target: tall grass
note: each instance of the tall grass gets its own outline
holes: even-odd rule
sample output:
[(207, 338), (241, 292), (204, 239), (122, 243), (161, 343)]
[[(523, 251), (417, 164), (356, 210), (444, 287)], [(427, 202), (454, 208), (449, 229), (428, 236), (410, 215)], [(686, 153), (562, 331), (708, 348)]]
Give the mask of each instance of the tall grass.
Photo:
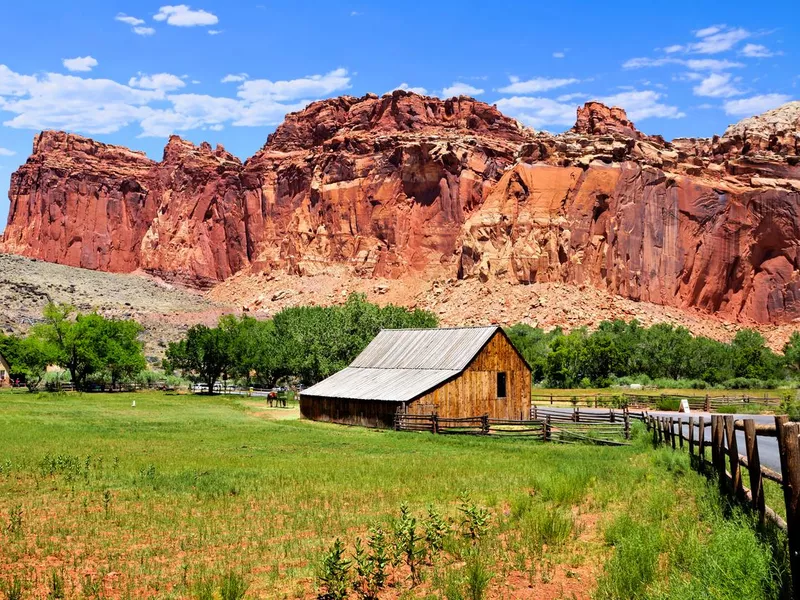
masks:
[[(449, 566), (428, 558), (429, 579), (419, 589), (434, 589), (440, 597), (504, 596), (504, 583), (522, 572), (537, 586), (568, 585), (567, 570), (591, 578), (590, 565), (608, 561), (597, 589), (597, 597), (677, 597), (693, 585), (712, 585), (716, 597), (727, 599), (736, 587), (760, 597), (773, 598), (775, 576), (780, 569), (745, 517), (710, 500), (716, 492), (668, 451), (654, 452), (643, 435), (627, 448), (547, 445), (530, 440), (492, 439), (376, 431), (286, 419), (285, 410), (271, 411), (256, 398), (182, 396), (158, 393), (39, 396), (0, 391), (0, 588), (29, 597), (46, 597), (52, 588), (56, 594), (92, 596), (97, 590), (115, 597), (237, 597), (260, 598), (307, 597), (315, 593), (315, 571), (322, 555), (336, 539), (364, 538), (373, 525), (390, 532), (397, 507), (407, 501), (410, 512), (424, 520), (432, 507), (455, 532), (464, 529), (459, 498), (466, 489), (472, 502), (487, 509), (491, 536), (465, 542), (456, 550), (462, 561)], [(720, 560), (717, 549), (735, 542), (742, 551)], [(641, 561), (638, 578), (629, 577), (620, 569), (631, 561)], [(467, 562), (472, 548), (479, 548), (480, 561)], [(475, 511), (471, 518), (475, 532), (483, 517)], [(419, 535), (437, 537), (420, 524)], [(620, 513), (631, 518), (632, 527), (625, 526)], [(55, 585), (50, 576), (55, 568), (60, 579)], [(657, 550), (658, 561), (647, 559)]]

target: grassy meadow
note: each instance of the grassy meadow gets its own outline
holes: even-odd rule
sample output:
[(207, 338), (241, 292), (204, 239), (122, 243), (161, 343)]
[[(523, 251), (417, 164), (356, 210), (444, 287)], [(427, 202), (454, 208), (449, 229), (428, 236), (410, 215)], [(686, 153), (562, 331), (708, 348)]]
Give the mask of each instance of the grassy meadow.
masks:
[[(413, 579), (409, 560), (387, 566), (387, 579), (377, 598), (597, 598), (777, 598), (784, 573), (783, 542), (758, 533), (752, 519), (721, 499), (713, 485), (690, 469), (687, 454), (652, 448), (641, 431), (630, 447), (605, 448), (514, 440), (377, 431), (301, 421), (295, 408), (270, 410), (262, 399), (173, 395), (163, 393), (58, 395), (0, 392), (0, 598), (313, 598), (326, 591), (319, 581), (322, 559), (338, 537), (344, 544), (346, 558), (351, 561), (357, 538), (366, 539), (372, 526), (383, 527), (391, 548), (400, 524), (415, 518), (420, 540)], [(439, 529), (438, 545), (428, 535), (435, 524)], [(401, 504), (407, 503), (410, 517), (399, 519)]]

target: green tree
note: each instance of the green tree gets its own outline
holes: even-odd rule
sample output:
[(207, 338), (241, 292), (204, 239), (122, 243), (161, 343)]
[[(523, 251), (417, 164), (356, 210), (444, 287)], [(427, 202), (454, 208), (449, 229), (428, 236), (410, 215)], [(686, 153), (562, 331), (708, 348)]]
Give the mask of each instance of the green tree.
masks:
[(0, 355), (2, 355), (8, 363), (11, 370), (10, 376), (17, 373), (21, 373), (18, 366), (17, 366), (20, 360), (21, 344), (24, 339), (17, 336), (3, 334), (5, 333), (0, 332)]
[(208, 389), (208, 393), (213, 394), (216, 383), (230, 372), (232, 364), (229, 332), (220, 327), (210, 328), (204, 325), (195, 325), (189, 329), (185, 339), (178, 342), (170, 343), (167, 349), (164, 365), (166, 371), (171, 372), (175, 369), (181, 370), (185, 376), (205, 383)]
[(146, 363), (143, 351), (143, 344), (138, 339), (143, 329), (141, 325), (131, 320), (106, 320), (102, 322), (99, 336), (101, 361), (113, 387), (122, 381), (129, 381), (146, 369)]
[(34, 327), (32, 335), (52, 349), (52, 357), (55, 363), (69, 371), (76, 389), (82, 391), (86, 389), (88, 379), (96, 374), (107, 374), (114, 383), (125, 377), (132, 377), (145, 368), (142, 346), (137, 339), (142, 327), (133, 321), (109, 320), (95, 313), (81, 314), (71, 305), (49, 303), (44, 310), (44, 322)]
[[(790, 337), (789, 341), (783, 346), (784, 361), (787, 368), (791, 370), (795, 374), (800, 373), (800, 332), (793, 332)], [(1, 346), (0, 351), (2, 351)]]
[(15, 371), (24, 374), (26, 386), (30, 392), (35, 391), (39, 386), (46, 372), (48, 366), (54, 362), (55, 350), (49, 343), (35, 336), (31, 336), (22, 339), (19, 345), (17, 358), (14, 367)]

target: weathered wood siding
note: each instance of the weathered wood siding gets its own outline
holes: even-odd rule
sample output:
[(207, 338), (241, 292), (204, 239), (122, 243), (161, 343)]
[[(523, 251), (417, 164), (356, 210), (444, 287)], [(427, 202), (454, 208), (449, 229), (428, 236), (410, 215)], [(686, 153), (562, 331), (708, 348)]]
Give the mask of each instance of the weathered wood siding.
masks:
[[(531, 402), (531, 372), (504, 334), (498, 331), (462, 373), (454, 379), (441, 385), (436, 389), (408, 404), (406, 413), (411, 414), (430, 414), (435, 412), (441, 417), (464, 417), (488, 414), (491, 418), (514, 419), (529, 418)], [(497, 398), (497, 372), (507, 372), (506, 398)]]
[(399, 402), (377, 401), (331, 398), (309, 396), (300, 394), (300, 409), (303, 417), (314, 420), (381, 428), (391, 428), (394, 424), (394, 417), (400, 404)]

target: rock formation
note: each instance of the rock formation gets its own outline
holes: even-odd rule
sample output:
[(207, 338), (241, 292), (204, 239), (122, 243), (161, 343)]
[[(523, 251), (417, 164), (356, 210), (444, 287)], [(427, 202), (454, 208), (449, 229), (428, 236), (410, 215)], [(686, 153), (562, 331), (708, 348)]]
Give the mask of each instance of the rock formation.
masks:
[(422, 277), (499, 278), (522, 284), (537, 282), (585, 283), (624, 297), (678, 307), (695, 307), (725, 316), (760, 322), (789, 321), (800, 316), (800, 221), (800, 184), (798, 102), (732, 126), (722, 138), (665, 140), (639, 132), (621, 109), (590, 103), (579, 109), (575, 128), (559, 136), (533, 132), (485, 104), (465, 97), (442, 100), (399, 91), (384, 96), (344, 97), (313, 103), (301, 112), (290, 114), (258, 153), (243, 164), (220, 147), (196, 146), (172, 136), (159, 163), (137, 153), (65, 133), (45, 132), (36, 138), (33, 155), (12, 177), (10, 219), (2, 243), (6, 251), (87, 268), (126, 272), (138, 269), (204, 288), (243, 270), (313, 275), (343, 264), (354, 277)]

